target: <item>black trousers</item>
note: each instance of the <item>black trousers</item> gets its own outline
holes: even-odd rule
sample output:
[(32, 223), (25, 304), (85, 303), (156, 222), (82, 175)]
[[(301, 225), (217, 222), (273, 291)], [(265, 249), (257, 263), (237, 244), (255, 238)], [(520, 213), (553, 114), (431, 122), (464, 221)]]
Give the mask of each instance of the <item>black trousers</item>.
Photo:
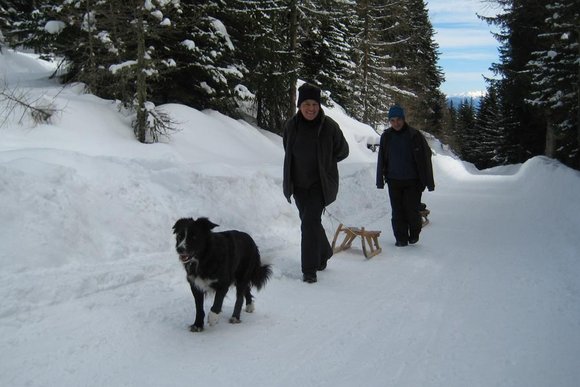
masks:
[(324, 209), (324, 200), (321, 186), (317, 184), (307, 189), (296, 187), (294, 189), (294, 197), (301, 221), (301, 263), (302, 273), (307, 274), (314, 274), (332, 255), (332, 249), (322, 225), (322, 221), (321, 217)]
[(392, 211), (392, 216), (391, 220), (394, 236), (398, 242), (408, 242), (409, 238), (414, 238), (418, 237), (421, 231), (422, 223), (421, 217), (419, 211), (422, 193), (421, 185), (419, 180), (400, 180), (388, 179), (387, 183)]

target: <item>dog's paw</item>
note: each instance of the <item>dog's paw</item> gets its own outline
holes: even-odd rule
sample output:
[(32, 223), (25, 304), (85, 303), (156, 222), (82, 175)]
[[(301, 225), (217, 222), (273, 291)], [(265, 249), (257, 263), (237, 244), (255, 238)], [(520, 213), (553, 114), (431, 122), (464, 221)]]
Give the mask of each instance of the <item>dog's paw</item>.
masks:
[(217, 314), (212, 311), (210, 311), (208, 315), (208, 324), (211, 326), (216, 325), (219, 321), (219, 314)]
[(253, 303), (251, 304), (247, 304), (245, 310), (249, 313), (253, 313), (255, 311), (255, 307)]
[(203, 330), (203, 326), (197, 326), (194, 324), (189, 327), (189, 328), (191, 332), (202, 332)]
[(229, 320), (230, 323), (233, 324), (237, 324), (241, 323), (241, 320), (239, 318), (235, 317), (231, 317)]

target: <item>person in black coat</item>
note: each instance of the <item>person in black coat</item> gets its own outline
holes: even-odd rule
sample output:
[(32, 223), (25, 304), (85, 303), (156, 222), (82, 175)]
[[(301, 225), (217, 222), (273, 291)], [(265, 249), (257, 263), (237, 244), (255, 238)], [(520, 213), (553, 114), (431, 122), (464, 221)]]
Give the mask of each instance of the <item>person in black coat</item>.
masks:
[(349, 147), (338, 124), (324, 113), (320, 105), (321, 90), (315, 86), (305, 83), (299, 89), (298, 112), (285, 123), (283, 142), (285, 153), (283, 173), (283, 192), (289, 203), (294, 196), (301, 221), (301, 265), (304, 282), (313, 283), (317, 281), (316, 271), (324, 270), (333, 252), (322, 224), (321, 216), (325, 207), (335, 201), (338, 193), (339, 179), (337, 163), (349, 155)]
[(383, 189), (386, 181), (388, 188), (392, 213), (391, 221), (397, 247), (407, 246), (418, 242), (422, 226), (421, 217), (419, 211), (422, 193), (427, 187), (430, 192), (435, 189), (431, 158), (432, 153), (422, 133), (408, 125), (405, 120), (404, 110), (398, 106), (391, 106), (388, 115), (390, 126), (381, 136), (378, 155), (376, 184), (378, 189)]

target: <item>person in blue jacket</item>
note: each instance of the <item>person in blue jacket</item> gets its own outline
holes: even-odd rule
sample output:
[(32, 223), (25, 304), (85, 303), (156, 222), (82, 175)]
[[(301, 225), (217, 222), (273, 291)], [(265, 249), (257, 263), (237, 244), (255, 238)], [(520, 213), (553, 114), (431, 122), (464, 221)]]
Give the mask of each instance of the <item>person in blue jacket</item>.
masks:
[(382, 189), (387, 183), (392, 213), (391, 223), (397, 246), (403, 247), (418, 242), (422, 226), (421, 216), (419, 212), (422, 193), (426, 187), (430, 192), (435, 189), (431, 158), (432, 153), (423, 134), (406, 123), (404, 111), (402, 107), (395, 105), (389, 109), (388, 117), (390, 126), (381, 136), (378, 156), (376, 182), (377, 188)]
[(321, 89), (305, 82), (299, 89), (297, 113), (285, 123), (283, 142), (285, 152), (283, 172), (283, 192), (289, 203), (293, 195), (301, 221), (301, 266), (304, 282), (311, 283), (317, 282), (317, 270), (324, 270), (333, 252), (322, 224), (322, 214), (325, 207), (334, 202), (338, 194), (339, 178), (337, 163), (349, 155), (349, 147), (338, 124), (324, 113), (320, 105)]

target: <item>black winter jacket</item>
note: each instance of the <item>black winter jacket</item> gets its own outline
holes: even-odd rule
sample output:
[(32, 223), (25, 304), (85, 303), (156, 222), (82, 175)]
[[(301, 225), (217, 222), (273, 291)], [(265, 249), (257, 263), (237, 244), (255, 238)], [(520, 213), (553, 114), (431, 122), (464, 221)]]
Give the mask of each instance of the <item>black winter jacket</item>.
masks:
[[(409, 126), (405, 123), (406, 128), (402, 130), (409, 130), (413, 146), (412, 153), (422, 187), (421, 192), (427, 187), (429, 191), (433, 191), (435, 188), (431, 158), (432, 152), (424, 136), (417, 130)], [(393, 129), (389, 127), (381, 136), (378, 156), (376, 182), (377, 188), (383, 189), (386, 181), (386, 176), (388, 169), (388, 144), (391, 137), (395, 134)]]
[[(332, 119), (324, 114), (323, 110), (320, 108), (320, 125), (318, 129), (317, 155), (320, 178), (324, 199), (325, 207), (335, 201), (338, 193), (339, 181), (339, 176), (337, 163), (349, 156), (349, 149), (348, 144), (338, 124)], [(301, 113), (297, 112), (294, 116), (286, 121), (284, 130), (283, 141), (285, 152), (283, 172), (283, 191), (286, 198), (290, 203), (294, 188), (292, 177), (292, 148), (294, 145), (298, 124), (298, 120), (303, 120)]]

